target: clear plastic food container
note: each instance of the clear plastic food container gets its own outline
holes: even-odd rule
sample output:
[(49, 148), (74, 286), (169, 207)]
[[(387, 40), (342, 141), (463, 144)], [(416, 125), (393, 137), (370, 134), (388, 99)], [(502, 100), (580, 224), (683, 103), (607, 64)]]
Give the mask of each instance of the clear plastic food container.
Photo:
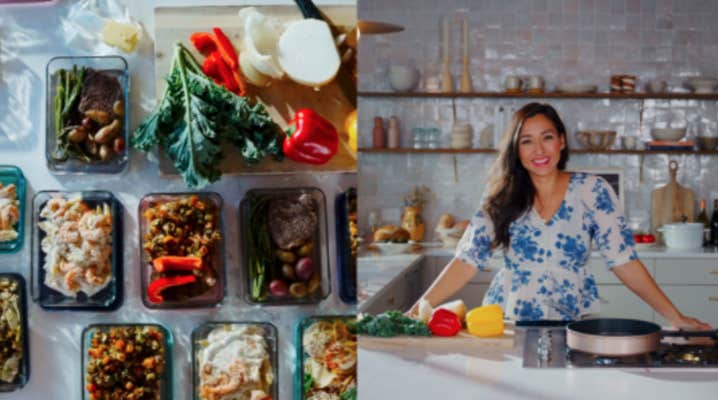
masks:
[[(121, 305), (123, 297), (123, 230), (121, 206), (111, 192), (103, 191), (63, 192), (59, 191), (42, 191), (35, 194), (33, 202), (31, 290), (33, 300), (45, 309), (52, 310), (81, 309), (85, 310), (108, 311), (115, 310)], [(67, 200), (80, 199), (87, 207), (84, 211), (95, 210), (102, 211), (107, 204), (111, 217), (111, 248), (109, 258), (110, 277), (104, 285), (102, 270), (91, 266), (78, 265), (72, 260), (88, 258), (88, 254), (101, 254), (107, 249), (98, 243), (93, 235), (101, 235), (99, 222), (93, 225), (87, 225), (95, 216), (82, 218), (83, 212), (77, 212), (77, 216), (65, 220), (75, 222), (59, 223), (56, 238), (64, 243), (61, 247), (66, 248), (68, 242), (73, 246), (63, 252), (63, 258), (54, 265), (48, 265), (62, 280), (55, 281), (45, 268), (48, 256), (42, 248), (42, 243), (48, 233), (39, 227), (41, 222), (49, 222), (49, 218), (40, 217), (42, 210), (54, 199)], [(72, 285), (89, 285), (76, 292), (75, 296), (68, 292), (62, 293)], [(93, 286), (103, 286), (98, 292)], [(52, 282), (53, 287), (47, 285)]]
[(351, 304), (356, 304), (357, 300), (357, 285), (356, 281), (357, 265), (357, 256), (352, 246), (352, 230), (356, 229), (357, 197), (355, 188), (351, 188), (344, 192), (339, 194), (336, 199), (335, 204), (336, 241), (339, 290), (339, 296), (344, 303)]
[[(133, 391), (139, 391), (141, 387), (151, 391), (157, 391), (157, 396), (153, 397), (162, 400), (173, 399), (172, 362), (172, 352), (173, 340), (171, 332), (159, 324), (146, 323), (130, 323), (128, 324), (95, 324), (87, 326), (82, 333), (82, 386), (83, 400), (93, 400), (103, 398), (97, 395), (103, 388), (96, 384), (92, 378), (102, 379), (104, 381), (117, 382), (112, 388), (121, 388), (124, 399)], [(127, 387), (127, 375), (132, 376), (132, 387)], [(96, 359), (101, 359), (97, 364), (92, 362)]]
[[(21, 275), (13, 273), (0, 273), (0, 293), (10, 292), (12, 295), (17, 296), (16, 301), (18, 302), (17, 307), (19, 311), (19, 325), (20, 333), (19, 337), (20, 343), (12, 345), (3, 340), (2, 345), (6, 349), (8, 345), (19, 348), (21, 352), (18, 368), (13, 378), (6, 380), (0, 377), (0, 392), (9, 392), (17, 390), (23, 387), (28, 382), (30, 374), (30, 360), (28, 330), (28, 320), (25, 281)], [(6, 328), (7, 316), (4, 311), (0, 314), (3, 330)], [(0, 359), (4, 364), (5, 358)]]
[[(325, 392), (329, 397), (356, 398), (357, 374), (357, 338), (353, 326), (356, 320), (355, 316), (345, 315), (325, 315), (323, 316), (310, 316), (303, 319), (296, 325), (295, 334), (296, 362), (295, 371), (294, 398), (301, 400), (309, 398), (325, 398), (319, 392)], [(323, 382), (318, 385), (313, 372), (326, 376), (326, 370), (334, 374), (334, 378), (328, 382)], [(353, 391), (354, 397), (349, 396)]]
[[(249, 303), (274, 305), (291, 304), (315, 304), (326, 298), (330, 292), (330, 270), (328, 252), (326, 207), (324, 194), (318, 188), (280, 188), (276, 189), (250, 189), (240, 204), (242, 246), (240, 250), (242, 265), (246, 280), (244, 297)], [(311, 226), (304, 219), (308, 213), (307, 209), (316, 214), (316, 228), (311, 232), (297, 230), (297, 227)], [(291, 205), (301, 203), (306, 205), (299, 210)], [(293, 208), (290, 212), (280, 211)], [(275, 238), (283, 242), (278, 244)]]
[[(222, 197), (216, 192), (198, 192), (196, 193), (156, 193), (147, 195), (140, 201), (138, 213), (142, 292), (143, 303), (149, 308), (166, 308), (205, 307), (217, 305), (223, 300), (226, 286), (225, 268), (224, 235), (222, 216)], [(202, 256), (200, 269), (186, 268), (181, 263), (160, 272), (156, 266), (158, 257), (154, 258), (148, 251), (148, 246), (154, 248), (153, 252), (167, 256), (190, 256), (186, 247), (191, 241), (192, 232), (204, 232), (207, 226), (201, 226), (196, 222), (200, 215), (208, 219), (205, 223), (211, 222), (220, 236), (207, 243), (206, 255)], [(163, 205), (178, 204), (183, 201), (197, 201), (196, 206), (201, 214), (191, 214), (186, 217), (162, 211), (165, 216), (161, 217), (159, 212)], [(160, 222), (154, 222), (161, 234), (150, 234), (152, 223), (149, 218)], [(177, 218), (184, 218), (190, 222), (179, 223)], [(183, 279), (194, 275), (193, 281), (189, 282)], [(150, 294), (151, 287), (153, 293), (159, 293), (159, 298)], [(159, 292), (153, 288), (163, 287)], [(184, 245), (186, 250), (178, 249)], [(174, 232), (167, 233), (168, 229)]]
[[(214, 348), (210, 336), (213, 331), (220, 330), (230, 332), (245, 328), (256, 328), (258, 333), (262, 335), (266, 343), (267, 359), (270, 365), (271, 371), (266, 371), (263, 367), (261, 371), (265, 374), (265, 381), (269, 386), (266, 393), (273, 399), (278, 399), (278, 378), (279, 374), (278, 353), (278, 336), (276, 327), (272, 323), (256, 322), (208, 322), (195, 329), (192, 334), (192, 357), (193, 395), (195, 400), (207, 400), (211, 399), (203, 395), (201, 389), (201, 382), (203, 351), (217, 351), (216, 355), (221, 354), (221, 361), (230, 362), (235, 360), (229, 358), (230, 355), (225, 348), (221, 349)], [(223, 341), (224, 346), (229, 346), (229, 341)], [(241, 360), (237, 355), (236, 360)], [(236, 351), (242, 351), (240, 347)], [(251, 382), (250, 384), (256, 384), (256, 382)]]
[[(120, 173), (126, 168), (129, 158), (128, 146), (130, 121), (129, 114), (129, 76), (127, 62), (121, 56), (62, 56), (52, 58), (46, 66), (46, 139), (45, 150), (47, 167), (53, 174), (79, 174), (96, 173), (109, 174)], [(103, 103), (102, 93), (89, 91), (84, 96), (82, 91), (73, 90), (78, 86), (59, 71), (70, 71), (76, 68), (78, 78), (82, 67), (86, 68), (83, 78), (83, 86), (91, 70), (103, 73), (104, 76), (116, 78), (120, 86), (118, 98), (124, 104), (115, 111), (98, 110), (115, 107)], [(107, 81), (92, 79), (95, 84), (82, 87), (108, 87)], [(82, 118), (91, 110), (103, 111), (107, 114), (94, 113), (91, 118)], [(91, 107), (85, 114), (78, 111), (80, 107), (84, 108)], [(76, 127), (82, 127), (82, 134), (78, 130), (73, 133)], [(100, 157), (107, 153), (108, 159)], [(101, 129), (105, 129), (105, 133), (99, 134)], [(113, 125), (116, 120), (119, 127)], [(83, 125), (85, 119), (89, 122)]]
[(18, 251), (22, 247), (24, 239), (25, 211), (25, 201), (26, 181), (20, 169), (14, 166), (4, 165), (0, 165), (0, 183), (2, 186), (0, 192), (9, 185), (15, 185), (16, 197), (18, 204), (18, 222), (14, 225), (13, 230), (18, 234), (14, 239), (6, 240), (0, 239), (0, 253), (10, 253)]

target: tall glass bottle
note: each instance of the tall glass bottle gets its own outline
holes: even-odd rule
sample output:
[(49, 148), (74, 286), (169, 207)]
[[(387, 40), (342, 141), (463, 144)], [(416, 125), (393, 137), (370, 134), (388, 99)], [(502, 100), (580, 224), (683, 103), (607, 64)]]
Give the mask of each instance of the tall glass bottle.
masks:
[[(701, 197), (700, 204), (700, 211), (696, 219), (696, 222), (702, 223), (706, 229), (710, 229), (711, 224), (707, 215), (706, 206), (706, 199)], [(704, 245), (709, 244), (711, 239), (710, 235), (704, 232)]]

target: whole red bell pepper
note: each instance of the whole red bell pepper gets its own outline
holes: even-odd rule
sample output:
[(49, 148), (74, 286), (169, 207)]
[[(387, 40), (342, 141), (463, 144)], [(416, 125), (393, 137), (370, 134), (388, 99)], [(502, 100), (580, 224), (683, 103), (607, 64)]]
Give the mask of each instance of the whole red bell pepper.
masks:
[(333, 125), (318, 113), (311, 109), (299, 109), (290, 122), (290, 126), (287, 132), (288, 137), (283, 141), (283, 152), (290, 159), (299, 162), (321, 165), (327, 162), (336, 154), (338, 147), (338, 135), (336, 130)]
[(428, 323), (428, 326), (433, 335), (440, 336), (455, 336), (461, 329), (461, 322), (458, 316), (454, 312), (441, 308), (434, 311)]
[(180, 286), (196, 282), (196, 277), (193, 275), (177, 275), (179, 276), (162, 277), (158, 278), (151, 282), (147, 289), (148, 299), (153, 303), (162, 303), (164, 300), (161, 294), (162, 291), (170, 287)]

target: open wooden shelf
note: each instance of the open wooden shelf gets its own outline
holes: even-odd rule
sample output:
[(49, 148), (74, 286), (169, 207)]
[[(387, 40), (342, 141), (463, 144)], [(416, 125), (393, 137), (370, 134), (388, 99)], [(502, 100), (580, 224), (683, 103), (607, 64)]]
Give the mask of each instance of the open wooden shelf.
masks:
[[(410, 154), (414, 153), (419, 154), (423, 153), (430, 154), (459, 154), (482, 153), (490, 154), (498, 152), (494, 149), (453, 149), (449, 148), (433, 149), (396, 148), (395, 149), (383, 148), (360, 148), (359, 152), (364, 153), (383, 154)], [(691, 150), (626, 150), (616, 149), (600, 150), (578, 149), (570, 149), (571, 154), (612, 154), (635, 155), (658, 154), (704, 155), (718, 155), (718, 150), (703, 150), (699, 151)]]
[(645, 93), (641, 92), (629, 93), (617, 93), (603, 92), (581, 93), (549, 92), (535, 94), (523, 92), (518, 93), (496, 92), (477, 92), (463, 93), (459, 92), (439, 93), (417, 92), (358, 92), (359, 97), (392, 98), (555, 98), (578, 99), (645, 99), (708, 100), (706, 101), (718, 100), (718, 93), (705, 94), (687, 93)]

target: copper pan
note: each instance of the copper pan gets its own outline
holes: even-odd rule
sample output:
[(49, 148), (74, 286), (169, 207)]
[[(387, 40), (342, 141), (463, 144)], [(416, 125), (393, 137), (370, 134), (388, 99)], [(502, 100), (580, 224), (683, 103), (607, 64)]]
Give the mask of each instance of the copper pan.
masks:
[(638, 320), (622, 319), (600, 318), (596, 319), (590, 319), (569, 323), (566, 329), (566, 339), (567, 345), (570, 349), (603, 356), (628, 356), (648, 353), (657, 350), (662, 335), (661, 327), (655, 323)]

